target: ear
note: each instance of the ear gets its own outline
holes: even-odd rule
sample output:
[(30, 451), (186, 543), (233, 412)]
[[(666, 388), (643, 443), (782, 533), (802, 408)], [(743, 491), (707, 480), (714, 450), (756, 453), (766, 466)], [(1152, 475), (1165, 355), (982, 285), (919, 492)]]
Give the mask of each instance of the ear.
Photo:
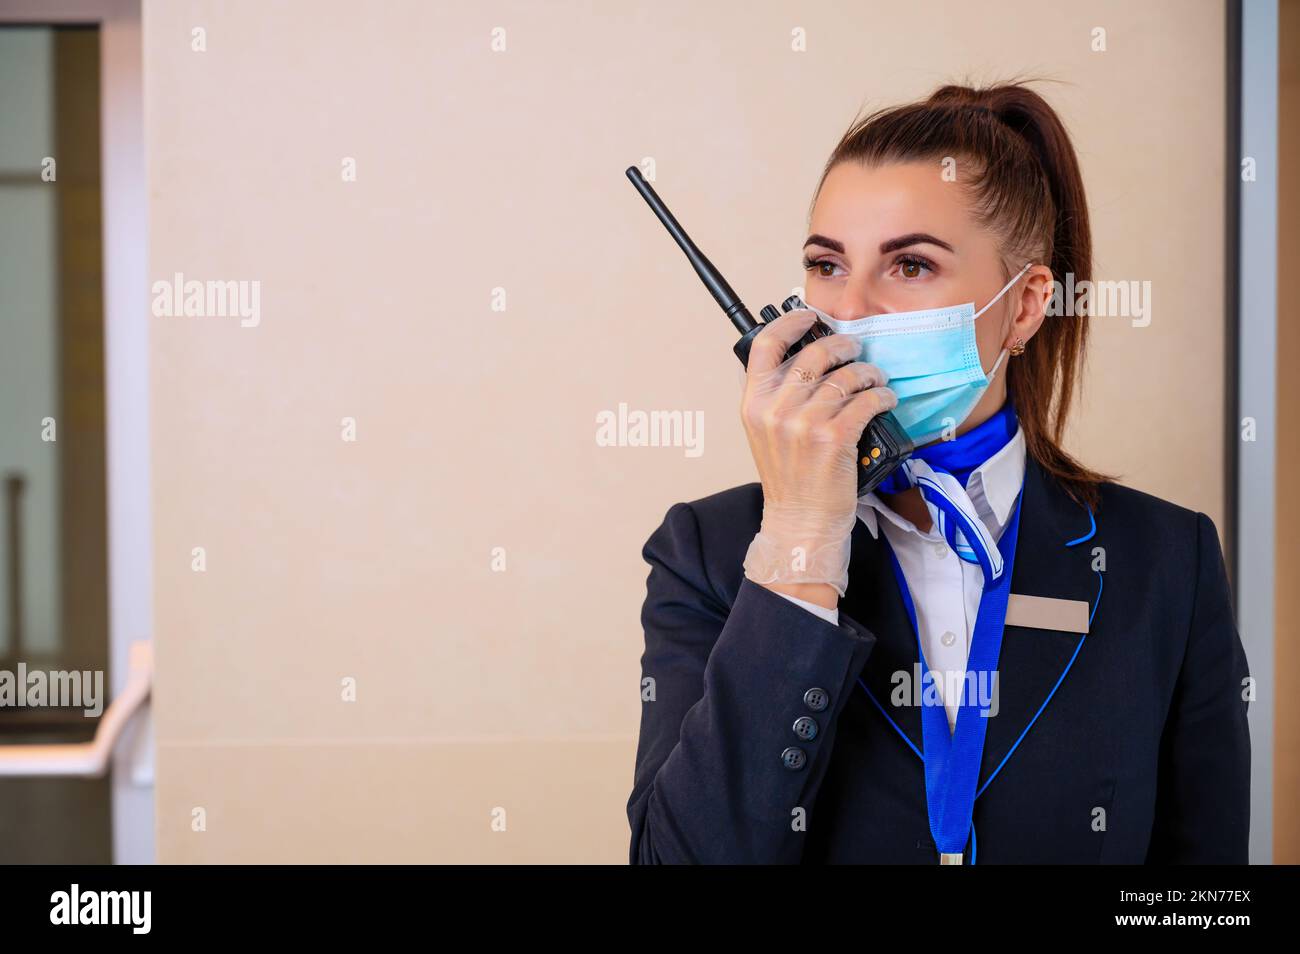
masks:
[(1053, 282), (1051, 269), (1044, 265), (1033, 265), (1022, 277), (1019, 286), (1020, 290), (1014, 299), (1011, 324), (1003, 346), (1010, 350), (1018, 340), (1026, 344), (1039, 329), (1046, 316), (1046, 311), (1052, 296)]

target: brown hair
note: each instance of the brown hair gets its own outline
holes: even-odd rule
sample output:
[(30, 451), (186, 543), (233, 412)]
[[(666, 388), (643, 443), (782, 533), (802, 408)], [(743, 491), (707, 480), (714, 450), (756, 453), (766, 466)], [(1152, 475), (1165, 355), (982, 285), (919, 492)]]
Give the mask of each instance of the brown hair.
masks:
[[(1007, 280), (1027, 261), (1048, 264), (1057, 282), (1072, 273), (1076, 284), (1091, 278), (1091, 236), (1083, 183), (1075, 151), (1060, 118), (1040, 95), (1017, 82), (980, 88), (946, 85), (922, 102), (877, 111), (855, 122), (836, 145), (821, 176), (813, 203), (831, 169), (841, 162), (854, 161), (872, 166), (896, 162), (953, 159), (966, 161), (960, 179), (968, 192), (975, 216), (998, 237)], [(1044, 322), (1022, 355), (1009, 361), (1008, 390), (1023, 430), (1027, 451), (1074, 499), (1095, 509), (1099, 502), (1098, 485), (1112, 478), (1086, 468), (1062, 449), (1061, 442), (1083, 363), (1088, 330), (1083, 314), (1071, 319), (1057, 315)]]

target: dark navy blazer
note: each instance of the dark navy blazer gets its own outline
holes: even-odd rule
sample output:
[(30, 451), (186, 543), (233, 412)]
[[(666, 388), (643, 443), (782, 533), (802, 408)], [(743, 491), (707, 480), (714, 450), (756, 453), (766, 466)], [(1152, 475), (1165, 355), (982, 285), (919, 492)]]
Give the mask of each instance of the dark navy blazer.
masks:
[[(628, 805), (632, 863), (938, 863), (925, 808), (920, 708), (894, 704), (892, 674), (915, 672), (919, 647), (891, 567), (886, 544), (858, 521), (853, 532), (849, 583), (836, 626), (744, 577), (742, 561), (761, 520), (762, 490), (756, 482), (671, 508), (642, 551), (651, 568), (644, 607), (643, 704), (633, 789)], [(1088, 635), (1007, 625), (998, 664), (999, 713), (989, 720), (974, 812), (976, 863), (1247, 863), (1250, 750), (1247, 720), (1247, 660), (1237, 631), (1217, 532), (1209, 517), (1120, 485), (1103, 484), (1100, 505), (1091, 516), (1029, 457), (1011, 593), (1087, 601), (1093, 616)], [(818, 725), (811, 741), (796, 736), (794, 722), (807, 715)], [(803, 765), (792, 769), (783, 755), (791, 746), (804, 751)]]

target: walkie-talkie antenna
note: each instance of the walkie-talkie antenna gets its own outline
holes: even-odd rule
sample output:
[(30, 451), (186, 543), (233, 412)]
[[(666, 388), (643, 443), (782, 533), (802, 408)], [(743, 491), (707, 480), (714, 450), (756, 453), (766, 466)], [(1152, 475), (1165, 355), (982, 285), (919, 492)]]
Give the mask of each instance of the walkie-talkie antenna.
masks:
[(685, 254), (700, 278), (742, 336), (758, 326), (741, 300), (714, 266), (699, 250), (636, 166), (631, 166), (626, 170), (626, 174), (646, 202)]
[[(791, 295), (782, 302), (780, 312), (770, 303), (759, 311), (764, 323), (757, 323), (716, 268), (699, 250), (666, 207), (655, 191), (644, 179), (635, 165), (626, 170), (626, 175), (685, 254), (699, 276), (741, 335), (732, 347), (733, 353), (747, 370), (753, 344), (766, 330), (768, 324), (781, 318), (782, 314), (806, 307), (798, 295)], [(869, 420), (858, 441), (857, 483), (859, 497), (871, 491), (913, 451), (913, 443), (902, 426), (892, 413), (885, 411)], [(829, 326), (817, 319), (802, 337), (787, 348), (783, 361), (787, 361), (804, 347), (832, 333)], [(773, 357), (770, 351), (764, 356), (770, 365)]]

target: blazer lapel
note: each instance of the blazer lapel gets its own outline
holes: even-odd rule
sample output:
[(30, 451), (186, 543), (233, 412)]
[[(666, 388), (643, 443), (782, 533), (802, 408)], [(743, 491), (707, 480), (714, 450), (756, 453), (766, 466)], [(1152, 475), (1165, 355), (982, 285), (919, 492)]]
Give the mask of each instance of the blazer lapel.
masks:
[[(920, 708), (913, 703), (912, 688), (918, 675), (919, 655), (917, 639), (900, 594), (882, 531), (877, 539), (860, 519), (853, 530), (849, 585), (842, 603), (844, 613), (870, 630), (878, 640), (860, 677), (871, 694), (919, 753), (923, 749)], [(1031, 457), (1027, 459), (1020, 526), (1015, 555), (1011, 593), (1084, 601), (1091, 607), (1097, 596), (1097, 578), (1091, 567), (1091, 545), (1085, 542), (1068, 548), (1065, 543), (1089, 535), (1088, 510), (1071, 500)], [(1054, 689), (1078, 647), (1080, 634), (1013, 626), (1005, 626), (998, 667), (998, 712), (988, 720), (978, 785), (983, 786), (1000, 767)], [(906, 674), (902, 704), (893, 704), (899, 672)]]
[[(1098, 595), (1098, 578), (1092, 567), (1092, 540), (1067, 547), (1068, 542), (1088, 537), (1092, 526), (1087, 509), (1070, 498), (1031, 457), (1027, 459), (1021, 518), (1010, 589), (1015, 594), (1084, 601), (1092, 608)], [(978, 785), (982, 787), (997, 771), (1046, 702), (1077, 651), (1087, 652), (1087, 643), (1080, 647), (1081, 634), (1009, 625), (1004, 630), (998, 665), (998, 714), (989, 718)]]

